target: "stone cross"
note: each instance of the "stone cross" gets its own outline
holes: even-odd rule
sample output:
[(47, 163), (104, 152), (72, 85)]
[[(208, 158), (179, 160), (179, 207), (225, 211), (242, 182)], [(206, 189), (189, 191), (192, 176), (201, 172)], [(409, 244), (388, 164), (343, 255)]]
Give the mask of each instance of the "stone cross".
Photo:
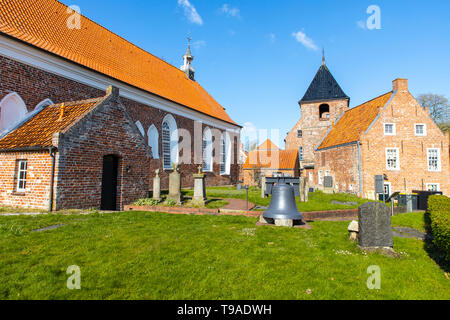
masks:
[(169, 192), (168, 199), (172, 199), (176, 201), (178, 205), (182, 203), (181, 184), (181, 176), (178, 170), (178, 164), (174, 164), (173, 167), (173, 171), (169, 176)]
[(391, 220), (391, 213), (389, 208), (385, 205), (378, 202), (369, 202), (359, 207), (359, 231), (358, 236), (359, 246), (362, 248), (374, 249), (393, 248), (393, 236)]
[(160, 171), (158, 168), (155, 172), (156, 175), (153, 180), (153, 199), (160, 201), (161, 199), (161, 190), (159, 173)]

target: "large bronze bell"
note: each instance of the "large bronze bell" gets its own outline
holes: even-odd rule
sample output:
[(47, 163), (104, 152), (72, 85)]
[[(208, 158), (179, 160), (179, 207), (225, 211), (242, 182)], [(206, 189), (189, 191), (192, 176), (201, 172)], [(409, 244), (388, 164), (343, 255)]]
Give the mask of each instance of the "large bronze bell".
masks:
[(297, 220), (302, 220), (303, 218), (302, 214), (298, 210), (295, 198), (295, 192), (293, 187), (289, 185), (283, 183), (279, 183), (274, 187), (272, 195), (271, 203), (268, 209), (263, 216), (266, 219), (276, 219)]

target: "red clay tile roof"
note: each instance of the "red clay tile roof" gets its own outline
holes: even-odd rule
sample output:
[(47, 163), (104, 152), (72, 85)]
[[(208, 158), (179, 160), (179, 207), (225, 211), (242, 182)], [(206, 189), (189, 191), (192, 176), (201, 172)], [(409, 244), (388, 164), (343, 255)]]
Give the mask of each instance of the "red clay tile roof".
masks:
[(345, 144), (359, 141), (360, 135), (362, 132), (366, 131), (377, 116), (379, 112), (379, 108), (383, 108), (387, 104), (393, 93), (390, 92), (367, 102), (361, 105), (346, 111), (344, 115), (339, 119), (332, 130), (327, 135), (319, 146), (318, 150)]
[(63, 130), (79, 120), (106, 98), (100, 98), (54, 105), (48, 106), (33, 117), (24, 124), (0, 140), (0, 150), (45, 149), (53, 146), (52, 139), (54, 134)]
[[(242, 169), (271, 169), (286, 170), (295, 169), (298, 162), (298, 150), (283, 150), (261, 151), (255, 150), (250, 152), (248, 157)], [(272, 162), (272, 157), (275, 159)], [(278, 164), (277, 161), (277, 156), (278, 158)]]
[(279, 147), (274, 144), (270, 139), (268, 139), (258, 147), (257, 146), (257, 150), (279, 150)]
[(216, 102), (197, 82), (189, 80), (186, 74), (180, 70), (136, 46), (85, 17), (81, 16), (81, 29), (68, 29), (67, 21), (71, 14), (67, 13), (68, 7), (55, 0), (0, 0), (0, 32), (4, 33), (34, 46), (131, 85), (146, 91), (160, 96), (192, 109), (232, 124), (236, 124), (229, 116), (223, 107)]

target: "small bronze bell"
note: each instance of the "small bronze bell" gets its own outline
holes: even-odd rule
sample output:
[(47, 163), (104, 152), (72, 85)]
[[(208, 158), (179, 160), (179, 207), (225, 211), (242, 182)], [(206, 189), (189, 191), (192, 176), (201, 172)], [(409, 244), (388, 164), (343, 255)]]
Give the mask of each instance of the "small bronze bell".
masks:
[(264, 213), (263, 218), (268, 219), (281, 219), (298, 221), (303, 219), (302, 215), (298, 210), (295, 198), (295, 192), (293, 187), (289, 185), (282, 183), (278, 183), (274, 188), (270, 205), (267, 211)]

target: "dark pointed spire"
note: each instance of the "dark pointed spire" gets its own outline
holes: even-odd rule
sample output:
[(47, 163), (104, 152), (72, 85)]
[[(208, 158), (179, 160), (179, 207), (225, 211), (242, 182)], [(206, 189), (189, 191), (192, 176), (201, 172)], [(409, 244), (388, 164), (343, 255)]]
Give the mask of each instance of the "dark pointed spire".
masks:
[(310, 85), (306, 93), (300, 102), (300, 103), (332, 100), (341, 99), (350, 99), (343, 91), (325, 64), (325, 55), (323, 50), (322, 64)]

